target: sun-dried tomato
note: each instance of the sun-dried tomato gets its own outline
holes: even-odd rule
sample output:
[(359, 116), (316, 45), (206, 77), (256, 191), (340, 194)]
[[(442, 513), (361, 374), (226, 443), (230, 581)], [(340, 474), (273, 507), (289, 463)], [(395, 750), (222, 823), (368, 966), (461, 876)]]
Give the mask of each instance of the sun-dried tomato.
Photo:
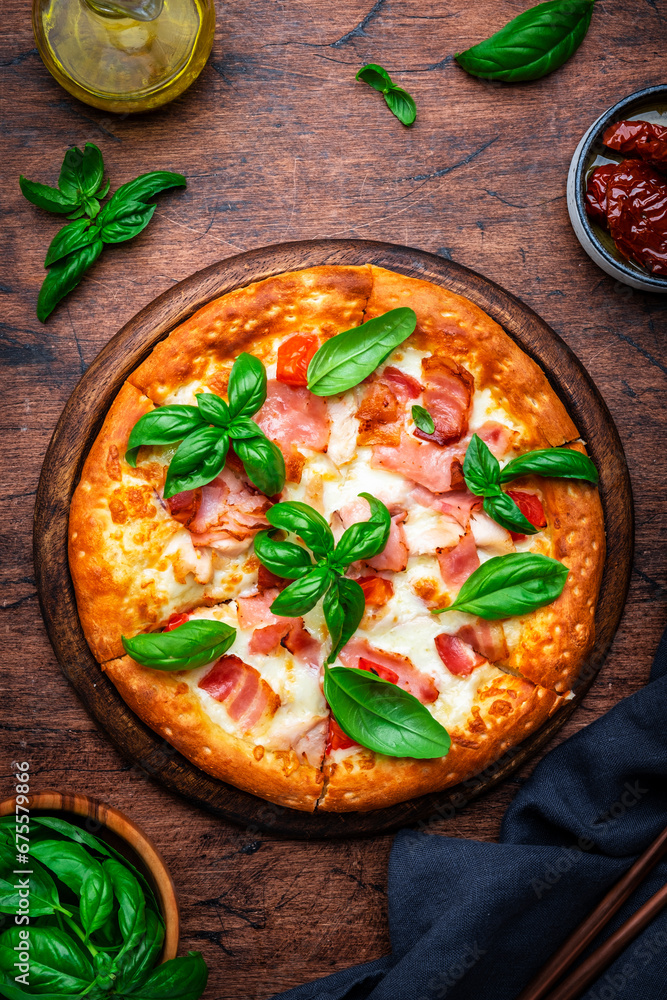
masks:
[(667, 276), (667, 180), (645, 162), (630, 159), (618, 165), (610, 177), (607, 189), (607, 216), (611, 235), (620, 252), (654, 274)]
[(661, 171), (667, 171), (667, 127), (654, 123), (642, 120), (622, 121), (611, 126), (605, 131), (602, 142), (608, 147), (633, 158), (638, 158)]

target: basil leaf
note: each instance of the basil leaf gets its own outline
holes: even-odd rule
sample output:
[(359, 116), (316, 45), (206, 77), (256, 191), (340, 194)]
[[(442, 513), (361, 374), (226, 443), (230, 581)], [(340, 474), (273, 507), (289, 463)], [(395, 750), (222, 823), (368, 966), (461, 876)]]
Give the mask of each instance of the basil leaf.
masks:
[(459, 65), (470, 74), (482, 78), (513, 82), (536, 80), (560, 67), (572, 56), (583, 40), (589, 28), (595, 0), (549, 0), (525, 11), (488, 39), (454, 56)]
[[(94, 978), (93, 968), (83, 949), (63, 931), (56, 927), (42, 927), (31, 923), (29, 934), (30, 992), (42, 995), (48, 990), (67, 995), (81, 995), (92, 982)], [(0, 936), (0, 970), (13, 978), (17, 973), (12, 964), (17, 961), (17, 952), (24, 949), (19, 927), (13, 927)]]
[(271, 612), (276, 615), (290, 617), (301, 616), (313, 608), (328, 589), (334, 578), (332, 571), (324, 563), (317, 566), (283, 590), (273, 602), (270, 608)]
[(85, 143), (82, 162), (80, 167), (81, 187), (84, 194), (90, 196), (96, 194), (99, 198), (104, 197), (105, 192), (103, 193), (98, 190), (102, 184), (103, 179), (104, 167), (103, 158), (100, 150), (95, 144), (89, 143)]
[(184, 439), (193, 431), (203, 427), (204, 421), (198, 407), (181, 404), (175, 404), (160, 407), (142, 416), (133, 427), (128, 442), (125, 459), (131, 467), (135, 468), (139, 447), (150, 445), (166, 445)]
[(433, 434), (435, 431), (435, 424), (432, 417), (427, 409), (419, 405), (413, 405), (411, 411), (413, 420), (418, 429), (427, 434)]
[(473, 493), (480, 496), (495, 496), (501, 493), (500, 488), (500, 466), (498, 461), (486, 444), (477, 434), (473, 434), (465, 455), (463, 466), (463, 474), (468, 489)]
[(528, 535), (536, 534), (538, 530), (524, 515), (514, 500), (506, 493), (500, 492), (496, 495), (486, 497), (483, 504), (484, 510), (491, 518), (507, 530)]
[(125, 995), (136, 1000), (199, 1000), (207, 984), (208, 970), (205, 962), (200, 952), (189, 952), (187, 956), (174, 958), (160, 965), (149, 978), (139, 985), (132, 987)]
[(134, 948), (124, 951), (118, 961), (118, 972), (115, 987), (118, 994), (123, 994), (132, 989), (137, 989), (149, 976), (160, 954), (164, 939), (164, 926), (159, 916), (149, 908), (145, 910), (146, 931)]
[(59, 840), (45, 840), (32, 843), (30, 851), (31, 855), (44, 865), (52, 872), (70, 889), (79, 896), (86, 875), (92, 870), (99, 871), (100, 863), (88, 853), (83, 846), (75, 843), (66, 843)]
[(125, 652), (137, 662), (145, 666), (161, 670), (172, 670), (193, 669), (213, 662), (221, 657), (232, 645), (236, 636), (236, 630), (225, 623), (208, 620), (190, 620), (168, 632), (143, 633), (131, 638), (121, 637)]
[[(83, 175), (82, 168), (84, 155), (78, 147), (69, 147), (65, 154), (58, 181), (58, 186), (64, 195), (75, 201), (80, 201), (83, 194)], [(85, 194), (92, 194), (92, 191), (86, 191)]]
[(324, 694), (339, 725), (348, 736), (367, 748), (390, 756), (429, 759), (446, 756), (452, 742), (446, 730), (415, 697), (397, 686), (368, 672), (354, 668), (326, 667), (324, 677)]
[(359, 326), (339, 334), (326, 341), (315, 354), (308, 367), (308, 389), (318, 396), (329, 396), (344, 392), (358, 384), (371, 374), (391, 353), (394, 349), (411, 335), (416, 326), (416, 315), (410, 307), (400, 307), (367, 321)]
[(596, 484), (599, 478), (596, 467), (589, 457), (575, 450), (567, 448), (551, 448), (529, 452), (509, 462), (502, 470), (500, 476), (501, 483), (505, 483), (520, 476), (532, 474), (558, 478), (572, 478), (581, 479)]
[(267, 387), (267, 379), (265, 367), (260, 360), (244, 351), (235, 361), (231, 371), (228, 386), (229, 409), (231, 417), (246, 416), (251, 416), (260, 409), (266, 399)]
[(382, 93), (387, 93), (394, 85), (387, 71), (381, 66), (377, 64), (367, 64), (358, 71), (355, 78), (366, 83), (374, 89)]
[(91, 226), (89, 218), (83, 218), (63, 227), (55, 236), (48, 248), (44, 265), (47, 268), (66, 255), (88, 245), (100, 237), (96, 228)]
[(96, 193), (96, 197), (99, 199), (103, 199), (108, 193), (110, 186), (110, 180), (107, 180), (105, 184), (101, 186), (99, 190)]
[(235, 451), (243, 463), (246, 473), (253, 484), (263, 493), (268, 496), (274, 496), (282, 491), (285, 483), (285, 465), (283, 456), (278, 446), (262, 435), (254, 438), (235, 440)]
[(77, 209), (77, 200), (68, 197), (57, 189), (52, 187), (28, 180), (25, 176), (20, 176), (19, 181), (21, 192), (27, 200), (38, 207), (56, 214), (67, 214)]
[(103, 867), (112, 884), (114, 894), (119, 903), (118, 920), (125, 948), (129, 949), (137, 945), (146, 931), (145, 900), (140, 884), (131, 872), (123, 865), (114, 859), (108, 859), (103, 863)]
[(37, 316), (40, 321), (44, 322), (59, 302), (76, 287), (84, 273), (98, 258), (103, 248), (102, 240), (97, 239), (92, 243), (70, 254), (57, 262), (50, 268), (39, 292), (37, 307)]
[(254, 551), (261, 563), (271, 572), (277, 576), (289, 579), (299, 578), (312, 570), (314, 565), (310, 555), (304, 548), (292, 542), (280, 540), (273, 537), (276, 532), (266, 531), (261, 531), (254, 537)]
[(100, 211), (100, 203), (98, 199), (92, 197), (84, 199), (84, 209), (86, 213), (91, 219), (96, 217)]
[(383, 95), (387, 105), (391, 111), (405, 127), (412, 125), (416, 119), (417, 111), (416, 104), (413, 98), (408, 92), (401, 88), (395, 86)]
[(110, 917), (113, 907), (113, 895), (112, 886), (107, 872), (101, 867), (94, 867), (89, 870), (84, 879), (81, 889), (80, 907), (79, 912), (81, 923), (87, 938), (105, 924)]
[(360, 623), (365, 611), (365, 597), (361, 586), (355, 581), (345, 577), (341, 577), (333, 582), (325, 597), (323, 603), (323, 610), (332, 642), (332, 648), (326, 660), (327, 664), (333, 663), (340, 651), (354, 634)]
[(463, 611), (488, 620), (495, 620), (528, 613), (557, 599), (563, 591), (568, 574), (568, 568), (555, 559), (540, 554), (528, 553), (511, 553), (507, 555), (493, 557), (476, 569), (463, 585), (455, 601), (449, 607), (433, 611), (437, 614), (453, 610)]
[(267, 518), (273, 527), (293, 532), (303, 539), (317, 557), (322, 558), (333, 553), (334, 547), (334, 539), (329, 525), (322, 515), (309, 505), (298, 501), (286, 501), (274, 505), (267, 513)]
[(31, 816), (31, 823), (50, 829), (69, 839), (86, 846), (106, 856), (111, 856), (109, 851), (104, 843), (88, 832), (73, 825), (59, 817), (53, 816)]
[(367, 500), (370, 506), (371, 514), (369, 520), (353, 524), (345, 531), (336, 547), (334, 557), (336, 566), (343, 568), (355, 561), (368, 559), (382, 552), (388, 541), (391, 525), (391, 517), (386, 506), (379, 500), (367, 493), (362, 493), (358, 495)]
[(221, 472), (224, 467), (229, 445), (229, 436), (225, 431), (219, 428), (204, 426), (190, 433), (180, 444), (169, 465), (165, 482), (164, 494), (165, 500), (178, 493), (208, 484)]
[[(34, 857), (30, 857), (32, 874), (28, 876), (29, 884), (30, 917), (35, 917), (53, 914), (60, 906), (59, 894), (56, 885), (48, 871), (37, 862)], [(19, 914), (21, 899), (15, 877), (13, 882), (5, 879), (0, 879), (0, 913), (12, 914)]]
[(207, 422), (223, 428), (228, 426), (230, 419), (229, 409), (225, 401), (214, 393), (202, 393), (197, 394), (196, 400), (198, 408), (202, 418)]
[(265, 437), (260, 427), (253, 420), (248, 417), (235, 417), (229, 428), (229, 433), (232, 440), (238, 440), (256, 437)]
[(157, 205), (153, 204), (146, 205), (140, 202), (131, 202), (122, 204), (110, 219), (104, 221), (98, 220), (98, 229), (101, 239), (106, 243), (119, 243), (133, 238), (137, 235), (147, 226), (155, 211)]
[(187, 180), (182, 174), (165, 171), (156, 171), (141, 175), (132, 181), (126, 183), (116, 190), (106, 207), (117, 204), (122, 201), (139, 201), (145, 203), (148, 199), (165, 190), (175, 187), (187, 187)]

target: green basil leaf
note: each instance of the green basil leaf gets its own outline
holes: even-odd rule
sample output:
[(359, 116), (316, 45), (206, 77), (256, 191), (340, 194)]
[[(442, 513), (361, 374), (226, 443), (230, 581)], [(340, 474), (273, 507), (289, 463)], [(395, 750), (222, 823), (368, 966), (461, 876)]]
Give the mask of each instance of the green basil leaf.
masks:
[[(94, 973), (92, 966), (83, 949), (63, 931), (56, 927), (42, 927), (31, 923), (29, 930), (29, 966), (30, 994), (42, 995), (48, 990), (61, 994), (80, 996), (93, 981)], [(20, 935), (20, 927), (13, 927), (0, 936), (0, 970), (13, 979), (17, 972), (12, 963), (17, 962), (17, 951), (24, 942)]]
[(355, 581), (345, 577), (341, 577), (333, 582), (323, 601), (323, 610), (332, 642), (332, 648), (326, 660), (327, 665), (334, 662), (339, 653), (356, 631), (365, 611), (365, 597), (361, 586)]
[(235, 441), (235, 449), (236, 453), (243, 463), (245, 471), (254, 486), (267, 496), (274, 496), (281, 492), (285, 483), (285, 465), (283, 456), (279, 447), (263, 435), (259, 437), (239, 439)]
[(367, 321), (359, 326), (339, 334), (326, 341), (318, 350), (310, 362), (308, 369), (308, 389), (318, 396), (330, 396), (344, 392), (358, 384), (371, 374), (395, 349), (413, 333), (417, 323), (415, 311), (408, 307), (400, 307)]
[(234, 418), (241, 416), (251, 416), (259, 410), (265, 401), (267, 392), (267, 379), (265, 367), (260, 360), (249, 354), (244, 352), (237, 357), (231, 371), (228, 386), (228, 394), (230, 415)]
[(505, 493), (501, 492), (496, 495), (486, 497), (483, 504), (484, 510), (491, 518), (507, 530), (528, 535), (536, 534), (538, 530), (524, 515), (514, 500)]
[(145, 913), (146, 923), (146, 931), (134, 948), (124, 951), (118, 961), (118, 972), (115, 987), (118, 994), (123, 994), (132, 989), (136, 989), (147, 979), (156, 963), (161, 951), (164, 939), (164, 925), (159, 916), (152, 910), (146, 909)]
[(488, 620), (493, 620), (526, 614), (557, 599), (563, 591), (569, 570), (560, 562), (544, 555), (531, 553), (511, 553), (506, 555), (493, 557), (476, 569), (463, 585), (455, 601), (448, 607), (433, 612), (437, 614), (453, 610), (460, 610)]
[[(35, 858), (30, 857), (32, 874), (23, 876), (29, 880), (29, 892), (30, 916), (35, 917), (52, 914), (61, 907), (57, 888), (50, 874)], [(12, 875), (10, 880), (0, 878), (0, 913), (18, 914), (21, 900), (17, 883), (22, 877)]]
[(470, 74), (482, 78), (513, 82), (536, 80), (560, 67), (572, 56), (583, 40), (589, 28), (595, 0), (549, 0), (525, 11), (488, 39), (454, 56), (459, 65)]
[(435, 431), (435, 424), (432, 417), (427, 409), (419, 405), (413, 405), (411, 411), (413, 420), (418, 429), (427, 434), (433, 434)]
[(225, 428), (229, 425), (230, 419), (229, 409), (225, 401), (215, 394), (202, 392), (197, 394), (197, 406), (202, 418), (207, 422), (216, 426)]
[(328, 589), (334, 579), (334, 575), (327, 565), (323, 564), (317, 566), (283, 590), (273, 602), (270, 609), (273, 614), (281, 616), (292, 617), (301, 616), (313, 608)]
[(96, 193), (96, 197), (100, 200), (107, 196), (110, 186), (110, 180), (107, 180), (106, 183), (102, 184), (99, 189)]
[(403, 125), (408, 126), (412, 125), (416, 119), (417, 111), (416, 105), (414, 99), (408, 92), (401, 88), (395, 86), (383, 95), (387, 105), (393, 114), (400, 120)]
[(99, 238), (97, 230), (90, 226), (89, 218), (83, 218), (63, 227), (55, 236), (48, 248), (44, 266), (48, 268), (54, 263), (70, 253), (80, 249)]
[(589, 457), (573, 449), (563, 447), (538, 450), (527, 453), (509, 462), (501, 471), (500, 479), (503, 484), (517, 477), (533, 474), (548, 477), (581, 479), (596, 484), (599, 478), (596, 467)]
[(81, 892), (84, 880), (89, 871), (93, 870), (98, 871), (100, 867), (99, 862), (87, 852), (81, 844), (69, 843), (58, 840), (45, 840), (31, 843), (30, 854), (49, 869), (61, 881), (78, 896)]
[[(78, 147), (74, 146), (66, 150), (58, 181), (58, 186), (64, 195), (75, 201), (81, 201), (83, 193), (83, 170), (82, 170), (84, 155)], [(85, 194), (93, 193), (92, 191)]]
[(165, 190), (175, 187), (187, 187), (186, 178), (181, 174), (164, 171), (156, 171), (141, 175), (134, 180), (124, 184), (115, 192), (107, 206), (108, 208), (115, 199), (114, 211), (117, 203), (124, 201), (145, 202), (150, 198)]
[(193, 669), (213, 662), (220, 658), (232, 645), (236, 636), (236, 630), (225, 623), (208, 620), (190, 620), (168, 632), (143, 633), (131, 638), (121, 637), (125, 652), (137, 662), (145, 666), (161, 670), (174, 670)]
[(265, 437), (260, 427), (250, 417), (235, 417), (229, 428), (229, 432), (231, 440), (238, 440), (259, 437)]
[(387, 93), (393, 86), (393, 82), (387, 71), (381, 65), (375, 64), (367, 64), (360, 69), (356, 75), (356, 79), (366, 83), (374, 89), (382, 93)]
[(198, 1000), (206, 988), (208, 976), (208, 969), (200, 952), (189, 952), (187, 956), (174, 958), (160, 965), (149, 978), (139, 985), (132, 987), (125, 995), (136, 1000)]
[(40, 289), (37, 306), (37, 316), (40, 321), (44, 322), (59, 302), (76, 287), (84, 273), (98, 258), (103, 248), (102, 240), (97, 239), (92, 243), (68, 255), (60, 260), (51, 267)]
[(136, 946), (141, 940), (146, 931), (145, 900), (140, 884), (131, 872), (125, 866), (114, 859), (109, 859), (103, 862), (103, 867), (112, 884), (114, 894), (119, 903), (118, 920), (125, 948), (129, 949)]
[(56, 214), (67, 214), (78, 209), (77, 200), (68, 197), (56, 188), (31, 181), (21, 175), (19, 181), (21, 192), (27, 200), (38, 207)]
[(165, 482), (164, 495), (166, 499), (178, 493), (208, 484), (221, 472), (224, 467), (229, 446), (229, 435), (220, 428), (204, 426), (192, 431), (180, 444), (169, 465)]
[(146, 205), (140, 202), (125, 203), (113, 214), (112, 218), (103, 222), (98, 221), (98, 229), (101, 239), (106, 243), (118, 243), (126, 241), (135, 237), (147, 226), (155, 211), (157, 205), (153, 204)]
[(87, 938), (106, 923), (110, 918), (113, 907), (113, 892), (111, 882), (107, 873), (103, 867), (89, 869), (82, 883), (79, 913), (81, 923)]
[(446, 730), (415, 697), (397, 686), (366, 671), (343, 667), (326, 667), (324, 677), (324, 694), (338, 723), (345, 733), (364, 747), (390, 756), (429, 759), (446, 756), (452, 742)]
[(82, 190), (85, 195), (90, 196), (97, 194), (97, 198), (105, 196), (98, 191), (102, 184), (104, 171), (103, 158), (100, 149), (94, 144), (90, 143), (86, 143), (84, 147), (82, 162), (80, 167), (81, 185)]
[(299, 578), (312, 570), (314, 565), (310, 555), (306, 549), (292, 542), (275, 539), (273, 531), (261, 531), (254, 537), (254, 551), (261, 563), (271, 572), (277, 576), (289, 579)]
[(184, 439), (193, 431), (203, 427), (204, 421), (199, 408), (189, 405), (176, 404), (159, 407), (142, 416), (133, 427), (129, 437), (125, 459), (131, 467), (135, 467), (139, 448), (143, 446), (170, 444)]
[(93, 197), (86, 197), (84, 200), (84, 208), (87, 215), (92, 219), (98, 216), (101, 207), (98, 199)]
[(70, 214), (67, 215), (67, 218), (71, 220), (79, 218), (85, 215), (85, 209), (83, 205), (82, 205), (76, 209)]
[(292, 532), (302, 538), (319, 559), (334, 553), (334, 538), (328, 523), (320, 513), (307, 504), (297, 501), (286, 501), (274, 505), (267, 513), (267, 518), (273, 527)]
[(335, 565), (342, 569), (354, 561), (369, 559), (383, 551), (388, 541), (391, 525), (391, 516), (386, 506), (378, 499), (367, 493), (358, 494), (369, 502), (371, 515), (368, 521), (355, 523), (345, 531), (336, 547), (334, 555)]
[(468, 489), (473, 493), (480, 496), (495, 496), (501, 493), (500, 486), (500, 466), (498, 461), (486, 444), (477, 434), (473, 434), (465, 455), (463, 466), (463, 474)]

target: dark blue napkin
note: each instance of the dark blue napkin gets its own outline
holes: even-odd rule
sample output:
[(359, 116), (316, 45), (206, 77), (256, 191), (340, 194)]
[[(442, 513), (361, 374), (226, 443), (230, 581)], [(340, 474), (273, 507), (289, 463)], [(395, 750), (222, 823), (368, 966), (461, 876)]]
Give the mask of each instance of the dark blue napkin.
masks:
[[(388, 897), (392, 954), (278, 995), (279, 1000), (514, 1000), (554, 951), (667, 824), (667, 631), (656, 654), (649, 684), (548, 754), (507, 809), (498, 844), (437, 836), (406, 830), (398, 833), (390, 855)], [(667, 911), (662, 912), (585, 995), (585, 1000), (667, 1000)], [(667, 881), (667, 864), (658, 865), (594, 944), (594, 948)]]

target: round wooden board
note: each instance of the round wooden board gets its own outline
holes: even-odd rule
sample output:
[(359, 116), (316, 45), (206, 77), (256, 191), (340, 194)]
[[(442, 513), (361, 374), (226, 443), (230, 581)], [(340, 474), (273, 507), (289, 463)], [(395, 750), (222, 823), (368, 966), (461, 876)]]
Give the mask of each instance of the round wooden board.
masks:
[[(77, 385), (58, 423), (45, 458), (36, 500), (34, 542), (36, 578), (44, 620), (60, 666), (94, 717), (120, 750), (156, 780), (202, 807), (252, 829), (268, 830), (301, 839), (384, 833), (434, 815), (449, 816), (468, 801), (499, 783), (539, 750), (565, 722), (591, 684), (609, 648), (620, 620), (630, 578), (633, 540), (633, 517), (630, 481), (621, 442), (609, 411), (584, 368), (566, 345), (539, 316), (512, 295), (475, 272), (432, 254), (392, 244), (359, 240), (321, 240), (274, 245), (229, 258), (192, 275), (160, 296), (134, 317), (106, 346)], [(367, 813), (307, 813), (276, 806), (226, 784), (199, 770), (144, 724), (128, 708), (91, 655), (80, 625), (67, 559), (67, 529), (70, 503), (84, 460), (123, 381), (151, 351), (155, 344), (205, 303), (229, 291), (281, 272), (325, 264), (372, 264), (439, 284), (471, 299), (501, 325), (542, 368), (573, 417), (600, 472), (600, 487), (607, 533), (607, 557), (596, 618), (596, 645), (575, 698), (530, 738), (477, 777), (449, 790)]]

